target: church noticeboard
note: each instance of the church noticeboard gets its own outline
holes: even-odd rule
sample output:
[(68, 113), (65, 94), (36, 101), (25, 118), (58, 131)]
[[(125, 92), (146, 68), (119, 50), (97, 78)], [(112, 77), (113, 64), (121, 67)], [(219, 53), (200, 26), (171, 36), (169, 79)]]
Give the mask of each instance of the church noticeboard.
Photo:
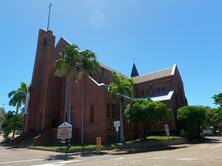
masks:
[(72, 138), (72, 125), (68, 124), (70, 123), (65, 122), (59, 126), (58, 127), (57, 135), (57, 139), (68, 139)]

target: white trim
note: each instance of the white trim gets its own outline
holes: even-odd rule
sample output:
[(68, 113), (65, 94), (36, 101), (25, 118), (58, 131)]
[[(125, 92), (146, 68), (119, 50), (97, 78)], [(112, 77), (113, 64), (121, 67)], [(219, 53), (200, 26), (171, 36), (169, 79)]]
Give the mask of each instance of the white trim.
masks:
[(89, 75), (88, 77), (98, 86), (105, 86), (107, 85), (103, 83), (99, 83), (91, 77)]
[(176, 66), (178, 65), (174, 64), (172, 70), (171, 75), (174, 75), (175, 74)]
[(61, 37), (59, 38), (62, 39), (68, 43), (68, 44), (72, 45), (73, 44), (66, 39), (67, 38)]
[(153, 101), (162, 101), (171, 100), (172, 97), (174, 93), (174, 90), (170, 91), (165, 95), (162, 95), (154, 97), (149, 98)]
[(118, 94), (117, 95), (125, 98), (131, 100), (135, 99), (133, 98), (132, 98), (126, 95), (122, 95)]

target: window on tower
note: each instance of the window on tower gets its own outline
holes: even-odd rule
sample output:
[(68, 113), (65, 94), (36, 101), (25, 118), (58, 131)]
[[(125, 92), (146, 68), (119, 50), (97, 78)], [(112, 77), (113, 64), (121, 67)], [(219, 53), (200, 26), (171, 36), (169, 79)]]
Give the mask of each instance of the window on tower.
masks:
[(43, 40), (43, 45), (46, 46), (47, 44), (47, 38), (45, 36)]

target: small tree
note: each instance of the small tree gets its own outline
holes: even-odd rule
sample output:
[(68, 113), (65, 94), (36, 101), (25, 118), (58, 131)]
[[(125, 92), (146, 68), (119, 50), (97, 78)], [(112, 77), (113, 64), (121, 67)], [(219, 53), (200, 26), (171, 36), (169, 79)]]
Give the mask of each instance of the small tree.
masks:
[(212, 126), (215, 134), (216, 130), (219, 130), (220, 135), (222, 131), (222, 110), (220, 106), (219, 108), (209, 109), (207, 111), (206, 117), (207, 127), (211, 127)]
[[(16, 111), (15, 114), (17, 115), (19, 112), (19, 108), (20, 110), (21, 106), (24, 106), (26, 101), (26, 96), (29, 90), (29, 84), (28, 86), (25, 82), (21, 82), (20, 86), (17, 90), (13, 90), (8, 93), (8, 97), (10, 98), (9, 103), (9, 105), (16, 107)], [(15, 129), (13, 132), (13, 137), (12, 135), (13, 139), (15, 134)], [(18, 122), (14, 121), (12, 122), (15, 124)]]
[(132, 101), (128, 104), (124, 113), (125, 118), (127, 119), (129, 123), (141, 123), (143, 127), (143, 133), (144, 139), (146, 136), (146, 125), (144, 125), (148, 122), (164, 122), (168, 120), (171, 116), (172, 115), (172, 111), (168, 108), (167, 107), (164, 103), (160, 102), (156, 102), (154, 101), (141, 98), (140, 99), (136, 99)]
[(135, 99), (129, 103), (126, 107), (125, 111), (124, 112), (124, 116), (128, 121), (129, 123), (140, 122), (144, 123), (146, 121), (147, 117), (146, 106), (148, 105), (149, 101), (142, 98), (138, 99)]
[(218, 93), (220, 94), (215, 95), (212, 97), (214, 100), (214, 104), (215, 104), (219, 105), (219, 107), (215, 109), (210, 109), (207, 113), (207, 119), (208, 125), (213, 127), (214, 128), (214, 132), (216, 132), (216, 130), (219, 130), (219, 133), (222, 134), (222, 93)]
[(17, 114), (14, 112), (10, 111), (5, 114), (4, 119), (2, 123), (2, 128), (4, 140), (7, 142), (8, 141), (8, 137), (10, 133), (16, 130), (21, 130), (23, 123), (24, 115), (20, 113), (18, 114)]
[(218, 93), (220, 94), (215, 95), (212, 97), (214, 100), (214, 104), (216, 104), (220, 106), (221, 108), (222, 106), (222, 93)]
[(182, 130), (181, 134), (189, 140), (200, 140), (201, 138), (201, 133), (203, 128), (205, 124), (206, 118), (206, 107), (198, 106), (185, 106), (180, 108), (179, 108), (177, 112), (177, 118)]

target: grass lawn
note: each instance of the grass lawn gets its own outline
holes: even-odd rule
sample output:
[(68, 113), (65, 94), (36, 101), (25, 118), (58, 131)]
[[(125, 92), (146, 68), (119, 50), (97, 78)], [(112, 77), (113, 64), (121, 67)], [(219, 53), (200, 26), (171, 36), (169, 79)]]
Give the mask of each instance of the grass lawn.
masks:
[[(67, 146), (33, 146), (32, 148), (36, 149), (51, 150), (55, 151), (58, 150), (62, 151), (67, 150)], [(101, 148), (111, 147), (115, 148), (114, 147), (122, 146), (127, 144), (131, 144), (136, 141), (127, 141), (129, 142), (120, 143), (116, 143), (101, 145)], [(74, 145), (70, 147), (70, 151), (78, 150), (82, 149), (82, 146), (80, 145)], [(96, 149), (96, 145), (84, 145), (84, 148), (87, 149)]]
[[(117, 148), (126, 145), (131, 145), (139, 142), (152, 140), (161, 141), (162, 141), (170, 139), (181, 138), (183, 137), (175, 136), (148, 136), (147, 138), (146, 136), (146, 140), (142, 140), (140, 139), (129, 141), (118, 143), (112, 143), (101, 145), (101, 148)], [(67, 150), (67, 146), (34, 146), (31, 148), (38, 149), (48, 150), (57, 151), (65, 151)], [(80, 145), (74, 145), (70, 147), (70, 151), (81, 150), (82, 148), (82, 146)], [(96, 149), (96, 145), (92, 145), (92, 144), (90, 145), (85, 145), (84, 148), (87, 149)]]
[(161, 141), (171, 139), (181, 138), (183, 137), (177, 136), (168, 136), (170, 137), (166, 136), (149, 136), (145, 138), (148, 139)]
[[(67, 146), (33, 146), (32, 148), (37, 149), (50, 150), (57, 151), (55, 150), (60, 150), (62, 151), (67, 150)], [(80, 145), (73, 145), (75, 146), (71, 146), (70, 148), (71, 152), (73, 150), (78, 150), (82, 149), (82, 146)], [(87, 149), (95, 149), (96, 147), (96, 145), (85, 145), (84, 148)]]

